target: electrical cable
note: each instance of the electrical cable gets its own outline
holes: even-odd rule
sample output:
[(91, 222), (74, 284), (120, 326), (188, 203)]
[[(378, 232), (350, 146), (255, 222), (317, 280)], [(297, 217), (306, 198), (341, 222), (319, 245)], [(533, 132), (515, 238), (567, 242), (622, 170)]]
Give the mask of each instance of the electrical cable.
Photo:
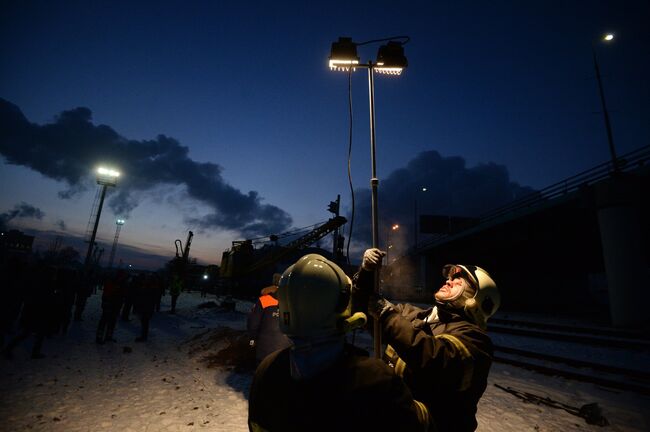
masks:
[(351, 87), (352, 83), (351, 79), (352, 75), (352, 71), (351, 68), (348, 72), (348, 94), (349, 116), (349, 135), (348, 158), (347, 166), (348, 174), (348, 178), (351, 196), (351, 214), (346, 252), (348, 266), (350, 264), (350, 244), (352, 236), (355, 213), (355, 197), (351, 173), (351, 160), (353, 128), (353, 116), (352, 93)]
[(353, 43), (357, 46), (360, 46), (373, 43), (389, 41), (393, 41), (396, 39), (406, 39), (402, 42), (400, 42), (402, 46), (403, 45), (407, 44), (410, 40), (410, 36), (395, 36), (393, 37), (385, 38), (366, 41), (359, 43)]

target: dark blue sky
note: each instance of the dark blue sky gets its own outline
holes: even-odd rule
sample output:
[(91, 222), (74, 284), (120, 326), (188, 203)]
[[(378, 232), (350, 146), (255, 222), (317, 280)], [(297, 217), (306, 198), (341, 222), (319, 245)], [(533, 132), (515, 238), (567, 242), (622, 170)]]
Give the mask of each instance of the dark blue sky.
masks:
[[(4, 2), (0, 15), (0, 97), (20, 110), (26, 119), (4, 122), (7, 129), (27, 120), (36, 134), (22, 144), (3, 138), (2, 149), (0, 212), (7, 215), (23, 202), (43, 211), (42, 218), (14, 217), (8, 222), (15, 227), (61, 231), (69, 235), (84, 234), (93, 196), (92, 173), (79, 177), (98, 149), (119, 148), (104, 154), (126, 168), (120, 197), (116, 188), (100, 229), (100, 239), (111, 242), (114, 217), (126, 213), (129, 220), (122, 232), (124, 244), (163, 255), (172, 255), (173, 238), (185, 238), (186, 229), (200, 230), (193, 247), (200, 260), (216, 262), (229, 241), (262, 232), (309, 225), (327, 219), (326, 204), (341, 193), (344, 209), (350, 205), (347, 177), (347, 75), (327, 70), (330, 43), (342, 35), (358, 41), (397, 35), (412, 37), (405, 49), (410, 67), (400, 78), (376, 77), (377, 160), (383, 223), (406, 222), (419, 184), (434, 192), (418, 199), (423, 213), (473, 214), (497, 206), (528, 187), (541, 188), (608, 160), (609, 154), (594, 75), (591, 44), (604, 32), (613, 31), (617, 38), (610, 45), (596, 44), (617, 149), (620, 155), (650, 143), (650, 30), (650, 7), (648, 1), (404, 2), (150, 2)], [(366, 72), (358, 71), (352, 78), (354, 109), (353, 179), (355, 188), (366, 188), (370, 177)], [(91, 114), (74, 117), (78, 127), (106, 125), (113, 132), (111, 144), (95, 142), (98, 131), (65, 139), (61, 112), (85, 106)], [(16, 147), (33, 145), (35, 136), (53, 153), (30, 151), (19, 157)], [(362, 60), (375, 59), (377, 44), (358, 48)], [(153, 161), (178, 155), (183, 162), (166, 169)], [(52, 158), (56, 153), (58, 171), (44, 168), (38, 156)], [(61, 129), (64, 136), (49, 145), (47, 131)], [(57, 192), (75, 192), (62, 200)], [(159, 141), (160, 133), (174, 142)], [(491, 185), (478, 193), (476, 185)]]

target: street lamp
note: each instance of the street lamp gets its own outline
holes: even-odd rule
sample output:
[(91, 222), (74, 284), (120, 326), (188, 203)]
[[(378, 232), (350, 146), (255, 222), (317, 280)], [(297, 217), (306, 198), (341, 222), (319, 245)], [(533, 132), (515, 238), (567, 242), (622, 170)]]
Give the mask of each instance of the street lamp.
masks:
[(116, 186), (118, 177), (121, 176), (119, 172), (113, 169), (104, 167), (99, 167), (96, 172), (96, 181), (102, 188), (93, 229), (89, 243), (88, 249), (84, 264), (87, 269), (89, 267), (96, 236), (97, 230), (106, 193), (107, 188)]
[(125, 220), (123, 219), (119, 219), (119, 217), (116, 221), (116, 230), (109, 260), (108, 267), (109, 269), (112, 268), (118, 242), (119, 236), (121, 231), (121, 227), (125, 224)]
[[(408, 63), (402, 46), (410, 40), (405, 36), (394, 37), (367, 41), (360, 43), (354, 43), (350, 37), (339, 37), (337, 42), (332, 43), (329, 64), (331, 70), (352, 72), (359, 68), (367, 68), (368, 74), (370, 124), (371, 166), (372, 228), (372, 248), (378, 248), (378, 222), (377, 190), (379, 181), (376, 172), (375, 112), (374, 103), (374, 72), (392, 75), (399, 75), (407, 67)], [(376, 62), (370, 60), (366, 63), (361, 63), (357, 51), (358, 46), (379, 42), (388, 42), (379, 48)], [(381, 331), (379, 322), (375, 319), (374, 328), (374, 353), (376, 358), (381, 358)], [(378, 269), (375, 269), (374, 292), (379, 294), (379, 280)]]
[[(601, 78), (599, 65), (597, 60), (595, 43), (592, 43), (592, 52), (595, 70), (603, 113), (607, 135), (609, 148), (614, 172), (618, 172), (619, 169), (617, 157), (615, 149), (609, 116), (606, 105), (603, 87)], [(603, 35), (600, 41), (605, 43), (610, 42), (614, 39), (614, 34), (610, 33)]]

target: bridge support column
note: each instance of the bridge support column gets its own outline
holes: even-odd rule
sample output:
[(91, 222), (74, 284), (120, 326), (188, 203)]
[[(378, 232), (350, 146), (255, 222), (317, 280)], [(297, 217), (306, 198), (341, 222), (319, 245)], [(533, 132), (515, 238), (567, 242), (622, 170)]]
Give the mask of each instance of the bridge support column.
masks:
[(636, 186), (632, 180), (624, 177), (615, 177), (597, 184), (595, 189), (596, 195), (598, 221), (600, 230), (604, 262), (607, 279), (611, 320), (614, 327), (634, 327), (648, 322), (649, 316), (647, 310), (650, 298), (649, 292), (649, 270), (643, 258), (640, 219), (638, 210), (633, 200), (646, 199), (635, 193)]

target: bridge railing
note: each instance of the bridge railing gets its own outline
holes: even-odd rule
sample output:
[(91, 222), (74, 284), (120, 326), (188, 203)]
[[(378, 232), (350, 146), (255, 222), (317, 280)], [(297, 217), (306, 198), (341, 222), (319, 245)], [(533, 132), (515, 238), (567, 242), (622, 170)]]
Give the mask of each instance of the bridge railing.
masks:
[[(540, 203), (575, 191), (579, 189), (595, 183), (610, 176), (615, 172), (613, 161), (608, 161), (590, 169), (570, 177), (564, 180), (551, 185), (545, 188), (526, 195), (508, 204), (489, 211), (479, 216), (480, 224), (516, 211), (536, 205)], [(617, 158), (618, 172), (630, 171), (646, 163), (650, 158), (650, 146), (645, 146)]]
[[(498, 207), (480, 215), (478, 226), (493, 220), (539, 204), (581, 189), (613, 175), (616, 171), (613, 161), (608, 161), (592, 168), (517, 199), (503, 206)], [(647, 163), (650, 159), (650, 144), (618, 157), (616, 163), (619, 172), (631, 171)], [(439, 234), (432, 238), (415, 246), (418, 249), (436, 243), (449, 236), (448, 234)]]

